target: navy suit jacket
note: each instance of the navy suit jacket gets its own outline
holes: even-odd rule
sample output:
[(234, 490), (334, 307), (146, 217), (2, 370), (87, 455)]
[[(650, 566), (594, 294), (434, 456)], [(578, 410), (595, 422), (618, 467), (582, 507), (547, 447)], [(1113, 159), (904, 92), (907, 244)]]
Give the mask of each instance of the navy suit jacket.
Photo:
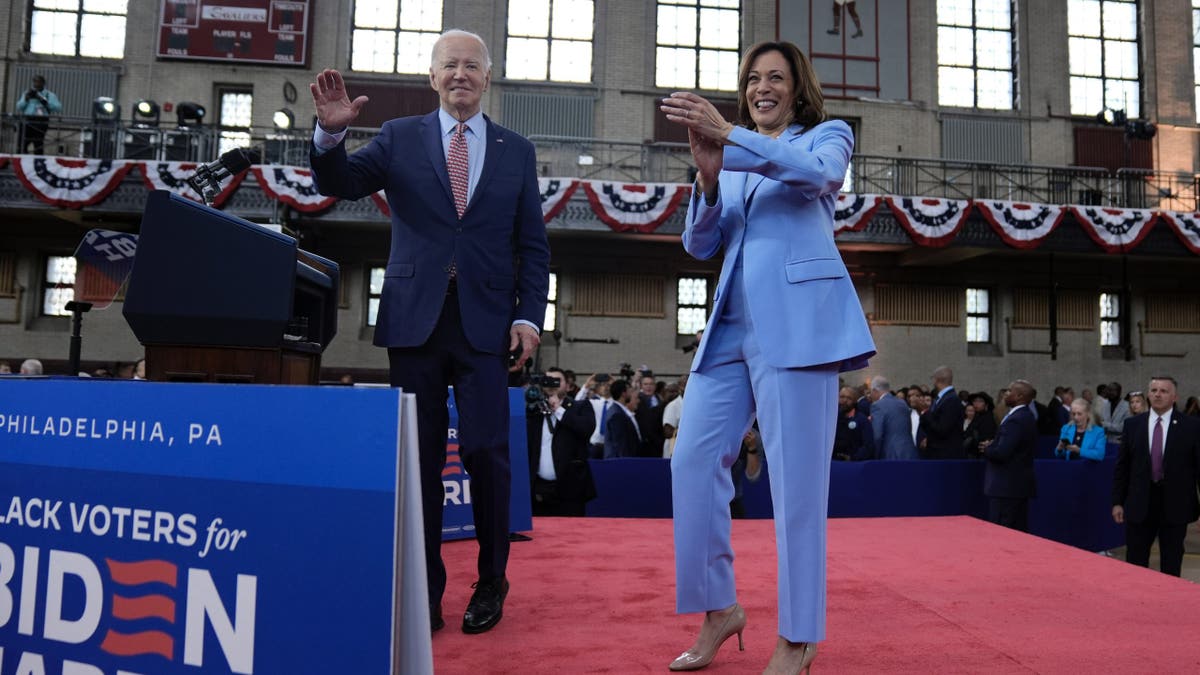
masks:
[(604, 436), (604, 459), (627, 457), (637, 457), (640, 443), (639, 433), (634, 421), (620, 408), (618, 403), (618, 407), (609, 414)]
[(872, 424), (877, 455), (878, 459), (903, 460), (916, 460), (918, 456), (913, 440), (911, 414), (910, 408), (902, 401), (889, 393), (883, 396), (872, 404), (871, 409)]
[(1026, 405), (1012, 413), (1002, 422), (992, 443), (986, 447), (984, 454), (987, 461), (984, 480), (984, 494), (989, 497), (1026, 498), (1036, 496), (1036, 482), (1034, 470), (1034, 457), (1037, 434), (1037, 424), (1031, 411)]
[[(1200, 479), (1200, 421), (1175, 410), (1172, 414), (1163, 455), (1163, 516), (1168, 524), (1183, 524), (1196, 521), (1200, 515), (1200, 500), (1197, 495)], [(1127, 522), (1138, 523), (1144, 521), (1148, 514), (1151, 471), (1149, 440), (1149, 412), (1126, 419), (1114, 474), (1112, 505), (1123, 505)]]
[(935, 459), (965, 458), (963, 447), (963, 429), (964, 409), (956, 391), (951, 386), (948, 392), (942, 395), (933, 403), (932, 407), (921, 416), (920, 425), (926, 436), (926, 456)]
[(374, 339), (376, 346), (411, 347), (426, 343), (434, 328), (446, 299), (449, 264), (454, 261), (463, 328), (472, 349), (500, 355), (508, 350), (510, 323), (519, 318), (540, 328), (544, 318), (548, 289), (549, 251), (536, 176), (534, 147), (527, 139), (484, 118), (487, 126), (484, 167), (462, 220), (456, 215), (437, 112), (422, 116), (389, 120), (369, 144), (348, 157), (343, 144), (311, 158), (314, 180), (320, 193), (355, 200), (384, 189), (391, 212), (392, 236)]

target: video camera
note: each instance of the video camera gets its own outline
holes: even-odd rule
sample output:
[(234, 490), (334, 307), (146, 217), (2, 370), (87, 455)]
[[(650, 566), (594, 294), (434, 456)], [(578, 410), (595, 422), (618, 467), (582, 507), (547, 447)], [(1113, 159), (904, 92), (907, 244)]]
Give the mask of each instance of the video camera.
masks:
[(627, 381), (632, 381), (632, 380), (636, 374), (630, 363), (621, 363), (619, 366), (619, 376)]
[(544, 388), (550, 388), (557, 389), (561, 383), (560, 378), (541, 373), (529, 375), (528, 381), (529, 385), (525, 391), (526, 416), (537, 416), (551, 414), (551, 407)]

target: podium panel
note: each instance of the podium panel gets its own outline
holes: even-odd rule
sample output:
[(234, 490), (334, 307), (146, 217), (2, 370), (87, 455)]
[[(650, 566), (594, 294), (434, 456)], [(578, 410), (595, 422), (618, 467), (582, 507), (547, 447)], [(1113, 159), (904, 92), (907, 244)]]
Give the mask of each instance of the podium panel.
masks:
[(188, 674), (351, 673), (367, 675), (432, 672), (425, 575), (420, 545), (422, 541), (413, 398), (394, 389), (196, 385), (131, 381), (0, 377), (0, 601), (0, 639), (3, 672)]

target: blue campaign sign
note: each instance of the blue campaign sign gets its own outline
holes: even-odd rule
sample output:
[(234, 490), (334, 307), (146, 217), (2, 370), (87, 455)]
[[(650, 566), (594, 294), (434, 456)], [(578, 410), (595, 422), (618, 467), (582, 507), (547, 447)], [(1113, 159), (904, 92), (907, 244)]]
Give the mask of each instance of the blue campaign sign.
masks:
[[(444, 541), (475, 537), (470, 498), (470, 477), (465, 471), (459, 454), (458, 431), (458, 415), (451, 389), (449, 400), (449, 427), (447, 437), (447, 461), (442, 475), (445, 492), (442, 535)], [(510, 522), (510, 532), (528, 531), (532, 529), (530, 483), (526, 434), (524, 390), (520, 388), (509, 388), (509, 444), (511, 475)]]
[(0, 673), (156, 674), (235, 673), (391, 673), (392, 666), (397, 470), (400, 392), (382, 389), (166, 384), (132, 381), (0, 379)]

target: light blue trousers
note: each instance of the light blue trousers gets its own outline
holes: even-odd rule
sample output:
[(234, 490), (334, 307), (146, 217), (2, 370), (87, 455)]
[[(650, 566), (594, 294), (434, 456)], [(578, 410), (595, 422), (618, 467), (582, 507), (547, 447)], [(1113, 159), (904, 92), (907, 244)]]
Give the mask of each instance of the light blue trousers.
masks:
[(757, 416), (766, 454), (774, 512), (778, 562), (778, 634), (793, 642), (816, 642), (825, 638), (826, 606), (826, 526), (831, 455), (836, 420), (838, 365), (796, 369), (776, 368), (766, 363), (758, 347), (754, 328), (745, 307), (741, 268), (735, 268), (723, 313), (711, 324), (705, 370), (691, 373), (675, 451), (671, 459), (678, 614), (726, 608), (736, 602), (729, 504), (734, 494), (730, 470), (739, 453), (741, 440)]

